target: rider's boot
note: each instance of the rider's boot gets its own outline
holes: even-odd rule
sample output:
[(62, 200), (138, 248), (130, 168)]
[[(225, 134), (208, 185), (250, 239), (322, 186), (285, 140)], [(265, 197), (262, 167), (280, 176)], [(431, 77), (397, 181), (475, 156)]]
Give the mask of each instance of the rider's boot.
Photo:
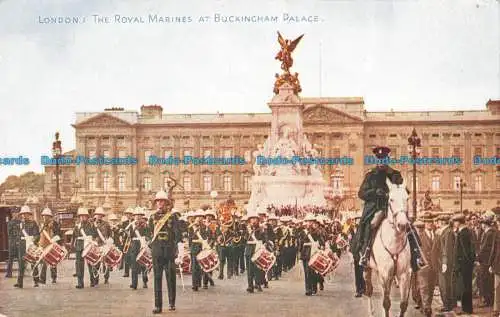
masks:
[(364, 235), (363, 244), (361, 251), (362, 256), (361, 257), (359, 263), (360, 266), (365, 267), (368, 265), (371, 248), (373, 242), (372, 239), (371, 228), (370, 224), (367, 224)]

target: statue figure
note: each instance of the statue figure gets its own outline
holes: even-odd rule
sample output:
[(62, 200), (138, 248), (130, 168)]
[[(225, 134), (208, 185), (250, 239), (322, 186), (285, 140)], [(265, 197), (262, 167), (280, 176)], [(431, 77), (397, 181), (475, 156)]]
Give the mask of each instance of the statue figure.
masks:
[(282, 62), (281, 69), (287, 73), (289, 73), (289, 69), (293, 66), (293, 60), (291, 54), (295, 49), (298, 44), (304, 35), (304, 34), (300, 36), (296, 39), (292, 41), (284, 39), (278, 31), (278, 41), (281, 47), (281, 49), (276, 56), (275, 59)]
[(167, 172), (166, 177), (166, 184), (167, 188), (165, 188), (165, 191), (170, 199), (172, 199), (173, 189), (174, 188), (179, 185), (178, 184), (177, 181), (173, 178)]
[(432, 198), (431, 200), (430, 194), (430, 190), (427, 190), (424, 195), (423, 208), (425, 210), (431, 210), (433, 207)]

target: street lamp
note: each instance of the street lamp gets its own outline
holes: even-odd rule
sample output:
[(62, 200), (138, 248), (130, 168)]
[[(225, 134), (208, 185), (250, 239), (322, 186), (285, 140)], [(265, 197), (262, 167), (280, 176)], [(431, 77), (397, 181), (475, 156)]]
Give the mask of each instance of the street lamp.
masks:
[(466, 183), (465, 182), (461, 177), (459, 182), (460, 194), (460, 213), (463, 213), (463, 188), (466, 187)]
[(59, 159), (62, 153), (61, 141), (59, 139), (59, 132), (55, 132), (55, 140), (52, 145), (52, 154), (53, 156), (56, 160), (56, 202), (60, 199), (59, 182)]
[(409, 219), (413, 222), (416, 218), (417, 214), (417, 189), (416, 178), (417, 174), (416, 163), (416, 158), (420, 155), (421, 151), (421, 139), (417, 135), (415, 128), (414, 128), (411, 135), (408, 139), (408, 150), (411, 156), (413, 163), (413, 179), (412, 190), (413, 194), (412, 203), (412, 213)]
[(218, 192), (214, 190), (215, 191), (211, 191), (210, 194), (210, 196), (213, 200), (213, 208), (216, 209), (216, 199), (218, 195)]

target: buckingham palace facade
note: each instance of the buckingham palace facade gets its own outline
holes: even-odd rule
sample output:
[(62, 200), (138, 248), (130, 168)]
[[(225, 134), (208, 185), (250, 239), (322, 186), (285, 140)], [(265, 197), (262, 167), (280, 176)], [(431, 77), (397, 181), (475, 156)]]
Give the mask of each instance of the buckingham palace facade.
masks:
[[(250, 195), (254, 161), (253, 154), (259, 144), (263, 144), (270, 131), (272, 113), (167, 114), (160, 105), (145, 105), (139, 111), (128, 111), (121, 108), (109, 108), (101, 112), (77, 113), (75, 122), (76, 144), (73, 154), (86, 157), (135, 158), (133, 164), (96, 165), (79, 163), (73, 167), (75, 175), (66, 177), (77, 180), (80, 185), (79, 194), (88, 207), (99, 205), (106, 200), (118, 213), (129, 206), (146, 205), (154, 192), (164, 187), (169, 177), (176, 179), (179, 185), (173, 190), (177, 208), (196, 208), (202, 204), (224, 200), (231, 196), (241, 207)], [(374, 146), (385, 145), (391, 148), (393, 157), (408, 156), (408, 139), (414, 127), (422, 141), (421, 157), (459, 157), (463, 163), (448, 165), (438, 164), (417, 166), (417, 186), (419, 198), (429, 189), (434, 202), (446, 210), (459, 210), (460, 178), (467, 184), (463, 189), (463, 209), (486, 210), (500, 205), (500, 164), (474, 164), (474, 157), (500, 157), (500, 101), (488, 101), (485, 110), (475, 111), (387, 112), (366, 112), (363, 98), (348, 98), (302, 98), (304, 105), (303, 118), (305, 134), (323, 158), (351, 157), (353, 165), (323, 165), (322, 169), (325, 180), (338, 194), (355, 198), (357, 208), (361, 207), (357, 192), (365, 173), (374, 166), (365, 163), (365, 156), (370, 155)], [(162, 158), (191, 156), (195, 158), (211, 157), (224, 158), (242, 157), (246, 163), (229, 165), (171, 164), (150, 164), (150, 156)], [(46, 189), (50, 194), (55, 187), (52, 167), (46, 165)], [(412, 184), (412, 165), (400, 164), (394, 168), (401, 170), (408, 184)], [(214, 191), (218, 193), (214, 200), (209, 194)]]

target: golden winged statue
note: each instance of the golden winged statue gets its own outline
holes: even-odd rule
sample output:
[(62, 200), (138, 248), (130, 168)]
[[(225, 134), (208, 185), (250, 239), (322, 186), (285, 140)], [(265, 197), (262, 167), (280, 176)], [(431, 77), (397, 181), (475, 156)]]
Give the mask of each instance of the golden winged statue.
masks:
[(293, 60), (291, 54), (295, 49), (303, 37), (305, 35), (303, 34), (294, 40), (293, 41), (283, 38), (278, 30), (278, 41), (281, 47), (281, 49), (276, 56), (275, 59), (282, 62), (281, 67), (282, 70), (288, 73), (290, 68), (293, 66)]

